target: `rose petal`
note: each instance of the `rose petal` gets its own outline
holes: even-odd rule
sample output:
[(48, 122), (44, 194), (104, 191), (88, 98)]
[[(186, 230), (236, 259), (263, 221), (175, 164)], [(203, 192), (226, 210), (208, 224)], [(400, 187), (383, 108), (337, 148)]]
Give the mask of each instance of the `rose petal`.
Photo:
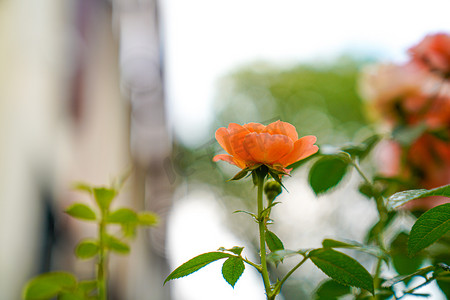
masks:
[(288, 136), (278, 134), (274, 135), (267, 133), (250, 133), (245, 137), (243, 145), (247, 153), (252, 157), (253, 161), (257, 163), (270, 164), (292, 151), (293, 147), (293, 143)]
[(232, 154), (234, 154), (233, 153), (230, 140), (230, 134), (227, 128), (221, 127), (222, 128), (217, 129), (215, 133), (215, 137), (218, 142), (220, 145), (227, 153)]
[(233, 134), (250, 133), (248, 130), (248, 129), (241, 125), (236, 123), (230, 123), (228, 127), (230, 134), (235, 135)]
[(267, 127), (259, 123), (252, 123), (254, 122), (243, 125), (243, 126), (251, 132), (255, 132), (260, 133)]
[(296, 130), (294, 126), (286, 122), (283, 122), (278, 120), (278, 121), (272, 123), (266, 126), (265, 130), (262, 132), (266, 132), (273, 135), (276, 134), (284, 135), (290, 137), (294, 143), (298, 139), (298, 135)]
[(286, 167), (317, 152), (319, 148), (314, 144), (316, 141), (316, 137), (311, 135), (310, 136), (306, 136), (299, 139), (294, 143), (293, 148), (291, 152), (280, 159), (277, 162)]
[(239, 168), (244, 169), (246, 166), (245, 162), (239, 160), (232, 156), (225, 154), (220, 154), (215, 156), (214, 155), (213, 161), (216, 162), (220, 160), (222, 160), (234, 165), (238, 166)]
[(225, 138), (229, 141), (231, 148), (231, 152), (230, 154), (234, 156), (238, 159), (244, 161), (252, 161), (252, 157), (246, 152), (243, 145), (244, 139), (250, 132), (247, 128), (235, 123), (229, 123), (228, 129), (229, 135)]

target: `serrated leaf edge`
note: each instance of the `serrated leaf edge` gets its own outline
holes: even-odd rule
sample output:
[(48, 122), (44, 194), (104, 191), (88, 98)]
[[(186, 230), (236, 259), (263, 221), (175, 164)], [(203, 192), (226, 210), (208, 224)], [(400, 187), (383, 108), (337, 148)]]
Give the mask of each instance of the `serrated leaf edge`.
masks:
[[(209, 252), (201, 254), (187, 261), (178, 267), (168, 275), (163, 284), (163, 285), (167, 282), (171, 280), (181, 278), (189, 275), (199, 270), (209, 264), (213, 262), (224, 258), (230, 257), (234, 257), (236, 256), (227, 253), (214, 251), (215, 252)], [(219, 256), (218, 257), (205, 262), (200, 263), (189, 268), (190, 269), (196, 269), (184, 275), (179, 276), (175, 274), (185, 270), (182, 268), (187, 264), (195, 260), (201, 258), (199, 257), (207, 255), (210, 254), (216, 254)]]
[[(325, 262), (329, 264), (331, 263), (330, 261), (319, 258), (317, 256), (313, 256), (315, 252), (319, 252), (321, 250), (325, 250), (324, 248), (323, 248), (316, 249), (309, 252), (308, 256), (314, 264), (328, 276), (335, 280), (339, 283), (343, 285), (360, 287), (361, 288), (365, 289), (367, 288), (363, 287), (365, 284), (360, 278), (349, 272), (344, 268), (341, 267), (334, 264), (332, 265), (335, 267), (344, 271), (348, 274), (358, 282), (363, 282), (363, 285), (359, 284), (360, 285), (356, 285), (346, 282), (343, 281), (339, 278), (334, 278), (328, 275), (322, 268), (318, 266), (314, 260), (315, 259), (317, 259)], [(350, 259), (357, 263), (372, 279), (372, 283), (370, 291), (369, 289), (368, 291), (374, 294), (373, 278), (372, 277), (368, 271), (357, 261), (351, 257), (347, 255), (340, 252), (329, 249), (326, 249), (326, 251), (331, 251), (337, 253)]]

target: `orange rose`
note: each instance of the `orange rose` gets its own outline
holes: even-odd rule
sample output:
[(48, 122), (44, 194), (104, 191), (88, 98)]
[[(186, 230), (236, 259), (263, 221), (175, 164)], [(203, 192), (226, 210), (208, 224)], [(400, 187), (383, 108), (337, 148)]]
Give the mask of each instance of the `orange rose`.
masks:
[(248, 168), (252, 169), (264, 164), (271, 169), (283, 173), (290, 173), (286, 167), (317, 152), (319, 147), (315, 145), (316, 136), (306, 136), (299, 139), (297, 132), (294, 126), (288, 123), (280, 121), (276, 121), (266, 126), (258, 123), (249, 123), (242, 126), (235, 123), (230, 123), (228, 128), (222, 127), (217, 130), (215, 134), (216, 139), (222, 147), (230, 155), (224, 154), (216, 155), (213, 159), (215, 162), (223, 160), (237, 166), (243, 170)]

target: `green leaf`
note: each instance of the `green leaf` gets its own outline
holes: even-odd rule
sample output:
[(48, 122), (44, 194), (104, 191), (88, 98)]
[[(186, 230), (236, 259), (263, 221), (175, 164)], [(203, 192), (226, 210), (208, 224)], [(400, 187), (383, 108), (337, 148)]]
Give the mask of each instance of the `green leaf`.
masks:
[(362, 159), (366, 157), (368, 155), (381, 139), (381, 136), (377, 134), (375, 134), (365, 139), (362, 143), (365, 147), (364, 151), (361, 153), (359, 153), (359, 158)]
[(340, 150), (347, 153), (352, 157), (358, 157), (364, 152), (365, 148), (365, 146), (361, 144), (356, 144), (350, 143), (343, 146), (342, 146)]
[(286, 190), (286, 189), (282, 182), (281, 183), (280, 175), (287, 175), (289, 174), (282, 172), (284, 173), (279, 173), (274, 171), (273, 169), (269, 169), (268, 173), (269, 173), (272, 178), (279, 184), (280, 184), (280, 186)]
[(95, 199), (102, 211), (104, 211), (108, 209), (112, 201), (116, 195), (117, 191), (113, 189), (102, 187), (98, 187), (93, 189)]
[(380, 136), (378, 135), (372, 135), (366, 139), (360, 144), (348, 144), (341, 147), (341, 151), (347, 152), (348, 153), (353, 157), (357, 157), (360, 159), (362, 159), (366, 157), (374, 147), (380, 140)]
[(197, 271), (210, 263), (223, 258), (233, 257), (232, 255), (227, 253), (221, 252), (208, 252), (195, 257), (188, 261), (183, 264), (177, 268), (165, 279), (164, 284), (168, 281), (186, 276), (191, 274)]
[(450, 185), (446, 185), (444, 186), (429, 190), (423, 189), (409, 190), (396, 193), (390, 196), (387, 200), (387, 209), (391, 210), (395, 209), (404, 204), (412, 200), (426, 197), (431, 196), (443, 196), (450, 197)]
[(230, 249), (227, 250), (235, 254), (240, 256), (244, 248), (245, 247), (241, 247), (235, 246)]
[(413, 127), (409, 126), (399, 126), (394, 129), (392, 133), (393, 134), (393, 138), (401, 144), (401, 145), (408, 146), (412, 144), (415, 141), (426, 131), (427, 127), (426, 123), (421, 123)]
[(120, 208), (110, 213), (107, 218), (107, 222), (110, 223), (118, 223), (123, 224), (130, 223), (134, 223), (138, 222), (138, 218), (136, 212), (128, 208)]
[(85, 220), (96, 220), (96, 215), (92, 208), (87, 205), (80, 203), (74, 203), (66, 209), (66, 213), (75, 218)]
[(107, 247), (111, 250), (120, 254), (126, 254), (130, 252), (130, 248), (129, 245), (115, 237), (110, 235), (105, 235), (105, 243)]
[(421, 215), (417, 221), (416, 221), (411, 230), (408, 245), (408, 251), (410, 255), (412, 255), (427, 247), (436, 241), (446, 233), (450, 228), (450, 202), (433, 208)]
[(263, 211), (263, 212), (267, 210), (270, 210), (275, 206), (281, 203), (282, 202), (271, 202)]
[(79, 243), (76, 248), (75, 251), (76, 256), (82, 259), (86, 259), (94, 257), (99, 251), (99, 246), (97, 241), (95, 240), (84, 240)]
[(342, 253), (329, 249), (316, 249), (311, 251), (308, 255), (315, 265), (331, 278), (344, 285), (354, 286), (365, 289), (373, 294), (374, 292), (373, 278), (361, 264), (352, 258)]
[(71, 274), (66, 272), (50, 272), (38, 276), (29, 281), (24, 288), (22, 297), (26, 300), (36, 300), (49, 299), (54, 297), (58, 295), (62, 290), (67, 289), (73, 289), (77, 286), (77, 281), (75, 277)]
[(348, 241), (344, 242), (331, 239), (324, 239), (322, 243), (323, 247), (326, 248), (347, 248), (356, 250), (362, 252), (381, 258), (387, 263), (388, 263), (389, 259), (388, 255), (378, 247), (374, 246), (372, 246), (364, 245), (355, 241)]
[(87, 294), (91, 292), (92, 291), (97, 288), (97, 281), (95, 280), (86, 280), (84, 281), (80, 281), (78, 285), (78, 290), (82, 291), (84, 293), (82, 294)]
[(392, 224), (395, 219), (397, 212), (395, 211), (389, 211), (387, 215), (387, 220), (379, 221), (372, 226), (367, 233), (367, 235), (365, 239), (365, 243), (370, 244), (370, 243), (378, 238), (378, 234), (387, 228)]
[(73, 189), (90, 193), (91, 195), (93, 188), (91, 186), (85, 183), (81, 182), (78, 182), (73, 185)]
[(410, 279), (415, 276), (421, 276), (425, 278), (427, 274), (436, 269), (435, 268), (434, 266), (429, 266), (424, 268), (420, 269), (413, 273), (406, 275), (400, 275), (386, 281), (382, 284), (382, 287), (386, 288), (390, 288), (391, 287), (395, 284), (402, 281), (406, 281)]
[(325, 248), (352, 248), (356, 245), (361, 245), (357, 243), (352, 244), (345, 242), (340, 241), (331, 239), (324, 239), (322, 242), (322, 246)]
[(449, 299), (450, 295), (450, 281), (448, 280), (449, 278), (444, 279), (446, 280), (438, 279), (437, 278), (436, 282), (441, 290), (443, 292), (447, 299)]
[(242, 170), (236, 174), (235, 173), (234, 177), (226, 181), (228, 181), (239, 180), (247, 176), (247, 175), (249, 171), (245, 169), (243, 170)]
[(305, 255), (303, 254), (307, 251), (301, 251), (303, 250), (298, 251), (284, 249), (282, 250), (273, 251), (267, 255), (267, 261), (274, 262), (272, 263), (278, 264), (278, 263), (283, 261), (285, 259), (284, 258), (295, 255)]
[[(403, 275), (410, 274), (418, 270), (422, 264), (425, 257), (418, 255), (414, 258), (408, 257), (407, 245), (409, 236), (406, 232), (400, 232), (391, 243), (389, 252), (392, 259), (393, 266), (399, 275)], [(409, 282), (405, 281), (406, 285)]]
[(130, 238), (134, 238), (136, 235), (136, 229), (137, 223), (125, 223), (121, 224), (121, 229), (124, 236), (125, 237)]
[(283, 250), (284, 248), (284, 246), (282, 242), (276, 235), (276, 234), (266, 229), (266, 241), (267, 245), (271, 252), (273, 252), (279, 250)]
[(235, 246), (230, 249), (227, 249), (223, 247), (221, 247), (217, 250), (222, 251), (228, 251), (240, 256), (244, 248), (245, 247), (241, 247)]
[(243, 213), (247, 214), (253, 218), (257, 223), (258, 221), (258, 217), (253, 213), (246, 211), (242, 210), (238, 210), (233, 212), (234, 213)]
[(338, 300), (339, 297), (346, 295), (351, 293), (351, 289), (349, 286), (345, 286), (340, 284), (334, 280), (329, 279), (324, 282), (320, 285), (315, 293), (315, 300)]
[(322, 194), (328, 191), (332, 188), (338, 185), (345, 175), (347, 171), (349, 163), (347, 159), (341, 155), (328, 155), (324, 156), (316, 161), (311, 168), (309, 174), (309, 183), (313, 190), (316, 195)]
[(58, 300), (84, 300), (87, 299), (83, 296), (78, 294), (79, 293), (66, 292), (65, 293), (61, 293), (61, 294), (58, 298)]
[(145, 212), (139, 212), (137, 216), (138, 218), (138, 224), (144, 226), (154, 226), (158, 224), (159, 220), (159, 219), (158, 215), (152, 212), (148, 211), (143, 211)]
[(242, 258), (238, 257), (231, 257), (226, 260), (225, 261), (222, 267), (222, 274), (225, 280), (234, 288), (235, 285), (238, 280), (244, 271), (245, 267), (244, 262), (243, 264)]
[(379, 197), (381, 194), (380, 189), (375, 187), (370, 183), (364, 182), (359, 185), (358, 190), (361, 194), (365, 195), (369, 199), (373, 197), (374, 198)]

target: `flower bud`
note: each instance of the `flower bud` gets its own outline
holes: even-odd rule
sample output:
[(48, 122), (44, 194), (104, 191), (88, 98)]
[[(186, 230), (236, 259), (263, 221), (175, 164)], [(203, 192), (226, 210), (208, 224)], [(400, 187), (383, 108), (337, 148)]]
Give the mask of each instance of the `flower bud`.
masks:
[(274, 181), (267, 181), (264, 187), (264, 192), (269, 202), (271, 202), (282, 192), (282, 188), (280, 184), (278, 182)]

